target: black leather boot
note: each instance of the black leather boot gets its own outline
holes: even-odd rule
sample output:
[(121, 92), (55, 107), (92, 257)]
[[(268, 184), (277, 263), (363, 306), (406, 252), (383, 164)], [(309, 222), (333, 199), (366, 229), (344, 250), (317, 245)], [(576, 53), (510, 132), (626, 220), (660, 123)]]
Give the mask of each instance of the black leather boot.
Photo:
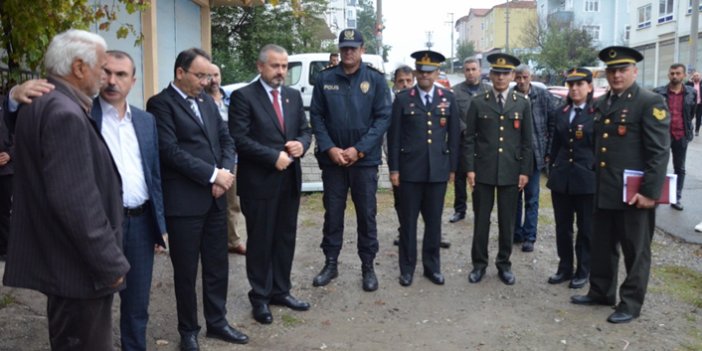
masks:
[(369, 264), (362, 264), (362, 280), (363, 290), (369, 292), (374, 291), (378, 289), (378, 283), (377, 278), (374, 271), (373, 264), (371, 263)]
[(338, 268), (337, 270), (338, 262), (336, 258), (327, 257), (323, 268), (317, 276), (313, 280), (313, 286), (323, 286), (327, 285), (330, 281), (338, 276)]

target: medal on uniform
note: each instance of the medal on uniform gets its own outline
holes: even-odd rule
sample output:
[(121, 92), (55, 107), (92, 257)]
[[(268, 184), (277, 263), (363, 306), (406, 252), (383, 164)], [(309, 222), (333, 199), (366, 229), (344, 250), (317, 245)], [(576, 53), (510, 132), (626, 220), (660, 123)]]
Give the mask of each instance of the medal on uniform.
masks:
[(519, 129), (520, 127), (520, 123), (518, 111), (517, 113), (516, 111), (514, 116), (515, 118), (513, 123), (514, 129)]
[(622, 136), (626, 135), (627, 131), (627, 129), (626, 125), (622, 124), (620, 124), (617, 129), (617, 131), (618, 135)]
[(365, 94), (367, 93), (370, 87), (370, 83), (367, 81), (363, 81), (360, 85), (360, 87), (361, 91)]
[(445, 127), (447, 122), (447, 118), (446, 117), (442, 117), (442, 119), (441, 117), (439, 121), (440, 123), (440, 127)]
[(576, 139), (582, 139), (584, 134), (583, 131), (583, 126), (582, 124), (578, 124), (577, 126), (577, 130), (575, 131), (575, 135)]

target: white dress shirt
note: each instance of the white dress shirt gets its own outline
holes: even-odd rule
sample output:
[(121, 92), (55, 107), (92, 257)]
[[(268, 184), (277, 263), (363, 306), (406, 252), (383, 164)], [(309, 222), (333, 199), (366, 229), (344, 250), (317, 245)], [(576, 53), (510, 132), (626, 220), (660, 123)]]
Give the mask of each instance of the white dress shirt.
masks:
[(119, 114), (116, 108), (104, 100), (100, 96), (99, 100), (102, 111), (102, 122), (101, 133), (106, 142), (121, 177), (123, 193), (123, 206), (129, 208), (135, 208), (145, 203), (149, 198), (148, 188), (145, 181), (142, 159), (138, 141), (132, 120), (131, 110), (128, 104), (126, 110), (124, 118), (120, 118)]

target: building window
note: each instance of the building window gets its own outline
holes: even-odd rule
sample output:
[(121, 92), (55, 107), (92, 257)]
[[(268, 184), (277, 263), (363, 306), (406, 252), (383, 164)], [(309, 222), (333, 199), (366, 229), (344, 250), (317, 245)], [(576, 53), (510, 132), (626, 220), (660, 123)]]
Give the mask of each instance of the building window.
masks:
[[(692, 0), (688, 0), (687, 14), (690, 15), (692, 12)], [(702, 2), (699, 7), (699, 9), (702, 13)]]
[(674, 0), (659, 0), (659, 17), (657, 21), (659, 24), (668, 22), (673, 20), (673, 10)]
[(630, 38), (631, 25), (627, 25), (625, 28), (625, 32), (624, 39), (628, 42)]
[(595, 41), (599, 41), (600, 39), (600, 26), (592, 25), (588, 25), (590, 26), (583, 26), (582, 29), (589, 34), (592, 40)]
[(585, 0), (585, 12), (599, 12), (599, 0)]
[(647, 28), (651, 26), (651, 16), (652, 6), (653, 5), (649, 4), (648, 5), (641, 7), (638, 8), (638, 22), (637, 29)]

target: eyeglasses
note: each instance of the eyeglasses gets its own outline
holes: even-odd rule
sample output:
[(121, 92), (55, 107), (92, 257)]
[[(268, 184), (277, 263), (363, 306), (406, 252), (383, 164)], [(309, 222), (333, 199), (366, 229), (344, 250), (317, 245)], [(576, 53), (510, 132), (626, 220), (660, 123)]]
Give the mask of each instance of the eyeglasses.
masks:
[(208, 80), (206, 81), (211, 81), (213, 77), (213, 75), (204, 73), (198, 73), (192, 72), (186, 69), (184, 69), (185, 73), (190, 73), (196, 77), (199, 81)]

